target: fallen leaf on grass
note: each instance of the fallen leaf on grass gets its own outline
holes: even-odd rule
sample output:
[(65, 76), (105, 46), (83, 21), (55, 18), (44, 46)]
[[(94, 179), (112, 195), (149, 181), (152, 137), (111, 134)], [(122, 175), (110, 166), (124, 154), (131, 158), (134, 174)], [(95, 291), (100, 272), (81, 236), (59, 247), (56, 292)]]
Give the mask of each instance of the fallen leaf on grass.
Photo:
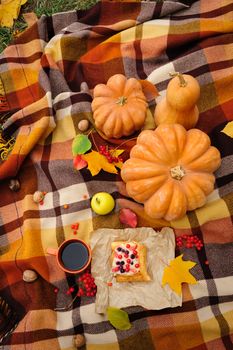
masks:
[(169, 284), (169, 285), (173, 291), (174, 291), (179, 295), (181, 295), (181, 284), (185, 282), (191, 284), (196, 284), (197, 282), (193, 275), (189, 272), (190, 269), (196, 265), (196, 263), (191, 261), (186, 261), (182, 260), (183, 254), (170, 261), (170, 265), (164, 269), (164, 271), (162, 281), (162, 286), (166, 285), (164, 284)]
[(12, 28), (14, 21), (14, 20), (18, 18), (21, 6), (27, 2), (27, 0), (1, 0), (0, 9), (0, 27), (5, 27)]
[(232, 138), (233, 138), (233, 121), (229, 122), (228, 122), (226, 126), (225, 126), (223, 130), (220, 131), (226, 134), (226, 135)]

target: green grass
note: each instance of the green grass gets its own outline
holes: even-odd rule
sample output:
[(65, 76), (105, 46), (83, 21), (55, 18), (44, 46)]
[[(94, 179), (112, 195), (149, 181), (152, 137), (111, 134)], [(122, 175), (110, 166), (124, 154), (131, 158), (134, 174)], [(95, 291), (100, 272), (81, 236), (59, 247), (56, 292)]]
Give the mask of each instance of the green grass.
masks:
[(14, 38), (15, 31), (22, 32), (27, 26), (23, 18), (22, 14), (28, 12), (35, 12), (39, 19), (43, 14), (49, 16), (55, 13), (72, 10), (78, 9), (80, 10), (87, 9), (91, 7), (100, 0), (28, 0), (28, 2), (21, 8), (21, 12), (19, 17), (14, 23), (13, 28), (8, 28), (4, 27), (0, 28), (0, 53), (5, 49)]

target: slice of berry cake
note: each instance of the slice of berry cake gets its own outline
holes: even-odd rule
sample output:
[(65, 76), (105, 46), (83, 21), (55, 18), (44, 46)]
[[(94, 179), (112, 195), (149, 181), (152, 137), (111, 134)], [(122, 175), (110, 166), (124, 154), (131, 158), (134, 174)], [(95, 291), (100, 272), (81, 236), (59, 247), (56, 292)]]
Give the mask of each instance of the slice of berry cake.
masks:
[(120, 241), (111, 243), (112, 253), (112, 272), (116, 278), (116, 282), (126, 282), (149, 281), (151, 280), (147, 272), (146, 263), (146, 248), (143, 244), (136, 242), (129, 242)]

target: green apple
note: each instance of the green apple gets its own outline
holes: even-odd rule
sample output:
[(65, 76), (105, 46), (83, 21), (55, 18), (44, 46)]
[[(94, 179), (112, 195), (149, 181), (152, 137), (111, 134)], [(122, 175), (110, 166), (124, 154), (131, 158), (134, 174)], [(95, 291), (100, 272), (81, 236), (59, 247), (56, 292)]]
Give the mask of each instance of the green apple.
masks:
[(91, 207), (93, 211), (97, 214), (101, 215), (105, 215), (111, 212), (113, 209), (115, 205), (114, 199), (113, 198), (109, 193), (105, 192), (99, 192), (94, 195), (91, 200)]

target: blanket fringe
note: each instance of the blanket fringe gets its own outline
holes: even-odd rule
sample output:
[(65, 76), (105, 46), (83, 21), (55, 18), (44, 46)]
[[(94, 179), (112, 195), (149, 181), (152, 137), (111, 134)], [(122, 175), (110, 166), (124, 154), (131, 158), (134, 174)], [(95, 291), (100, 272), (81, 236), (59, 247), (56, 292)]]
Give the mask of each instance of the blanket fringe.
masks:
[(15, 142), (15, 140), (12, 136), (9, 140), (5, 140), (2, 136), (2, 131), (0, 131), (0, 161), (5, 161), (12, 150)]
[(6, 111), (10, 110), (9, 109), (9, 107), (5, 96), (5, 92), (3, 84), (1, 77), (0, 78), (0, 113)]

